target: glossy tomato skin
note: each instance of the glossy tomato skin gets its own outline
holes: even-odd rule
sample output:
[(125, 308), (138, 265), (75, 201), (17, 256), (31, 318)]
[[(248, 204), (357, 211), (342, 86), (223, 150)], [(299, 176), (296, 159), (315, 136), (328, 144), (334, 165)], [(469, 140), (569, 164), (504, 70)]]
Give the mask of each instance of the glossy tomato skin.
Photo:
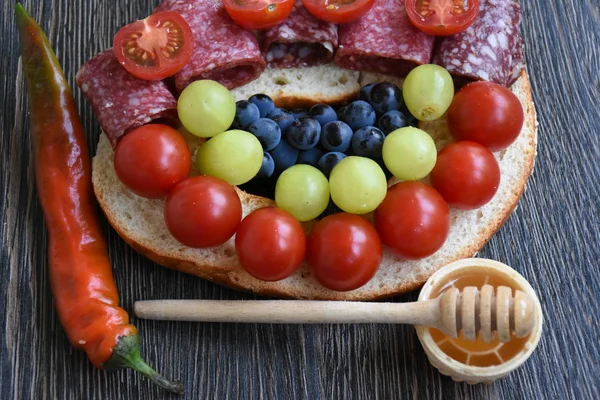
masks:
[(132, 75), (138, 78), (148, 80), (159, 80), (173, 75), (186, 65), (192, 55), (194, 47), (194, 38), (190, 27), (183, 17), (177, 12), (160, 12), (152, 14), (145, 19), (136, 21), (121, 28), (116, 34), (113, 41), (114, 52), (120, 64)]
[(379, 267), (382, 257), (382, 249), (381, 242), (373, 226), (361, 216), (345, 213), (337, 213), (329, 216), (321, 220), (314, 225), (308, 238), (307, 247), (307, 263), (313, 276), (324, 286), (330, 289), (338, 291), (347, 291), (356, 289), (367, 283), (374, 275)]
[(374, 225), (381, 238), (382, 242), (398, 257), (406, 259), (421, 259), (431, 255), (441, 248), (447, 238), (450, 226), (449, 207), (439, 193), (430, 186), (418, 181), (405, 181), (397, 184), (389, 189), (386, 197), (382, 203), (376, 210), (374, 214)]
[(267, 281), (277, 281), (288, 277), (298, 269), (304, 259), (306, 251), (306, 237), (302, 225), (290, 213), (278, 208), (262, 208), (251, 213), (243, 219), (236, 233), (235, 244), (236, 252), (241, 264), (246, 271), (255, 278)]
[(498, 163), (489, 149), (477, 143), (468, 141), (461, 141), (450, 144), (439, 152), (436, 164), (430, 175), (431, 183), (449, 205), (456, 208), (466, 210), (479, 208), (489, 202), (496, 193), (500, 183), (501, 175)]
[(407, 14), (412, 23), (420, 30), (428, 34), (438, 36), (446, 36), (453, 35), (467, 29), (475, 20), (479, 14), (480, 4), (480, 0), (466, 0), (466, 8), (459, 9), (464, 5), (463, 0), (405, 0), (405, 6)]
[(512, 144), (520, 134), (524, 121), (524, 115), (523, 108), (517, 96), (508, 89), (496, 83), (479, 81), (471, 83), (462, 88), (455, 96), (447, 112), (447, 119), (449, 131), (456, 140), (460, 141), (464, 140), (477, 142), (493, 151), (498, 151), (506, 148)]
[(191, 154), (186, 141), (178, 131), (166, 125), (158, 124), (150, 124), (135, 129), (122, 138), (115, 149), (114, 164), (117, 175), (123, 184), (139, 196), (150, 198), (161, 198), (167, 195), (174, 186), (188, 175), (191, 169)]
[(223, 0), (224, 7), (229, 16), (240, 26), (249, 30), (262, 30), (271, 28), (280, 24), (289, 16), (294, 6), (295, 0), (262, 0), (245, 2), (237, 0)]
[(233, 236), (240, 223), (242, 215), (242, 208), (240, 200), (233, 186), (220, 179), (209, 176), (196, 176), (185, 179), (172, 189), (165, 203), (164, 214), (167, 227), (173, 237), (186, 246), (194, 248), (205, 248), (217, 246), (223, 244)]
[(375, 0), (353, 0), (349, 1), (313, 0), (302, 0), (304, 6), (313, 16), (324, 21), (337, 24), (343, 24), (352, 22), (357, 20), (367, 13), (373, 5)]

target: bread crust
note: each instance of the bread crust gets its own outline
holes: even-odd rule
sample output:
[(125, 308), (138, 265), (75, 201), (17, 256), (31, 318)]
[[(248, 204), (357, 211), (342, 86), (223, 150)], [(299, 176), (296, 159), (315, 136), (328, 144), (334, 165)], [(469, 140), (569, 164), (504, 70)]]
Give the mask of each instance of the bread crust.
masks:
[[(362, 288), (347, 292), (337, 292), (323, 288), (313, 279), (305, 266), (291, 277), (279, 282), (266, 282), (255, 279), (246, 273), (236, 260), (233, 239), (218, 248), (201, 250), (184, 248), (171, 242), (164, 246), (160, 244), (175, 239), (154, 237), (131, 227), (129, 222), (118, 209), (119, 197), (126, 196), (132, 198), (137, 197), (123, 187), (112, 174), (112, 152), (106, 149), (107, 144), (101, 141), (93, 165), (93, 180), (96, 197), (110, 224), (126, 243), (138, 252), (156, 263), (175, 270), (197, 276), (224, 286), (265, 296), (325, 300), (377, 300), (418, 289), (437, 270), (448, 263), (464, 258), (471, 257), (479, 251), (507, 220), (516, 207), (534, 167), (537, 138), (537, 120), (527, 73), (523, 71), (522, 76), (512, 89), (519, 85), (518, 92), (525, 114), (524, 128), (518, 141), (520, 169), (507, 189), (493, 215), (475, 234), (467, 233), (465, 240), (454, 249), (439, 257), (435, 255), (424, 260), (411, 262), (393, 259), (388, 250), (384, 249), (384, 261), (375, 278)], [(273, 201), (246, 193), (236, 188), (242, 202), (245, 215), (258, 208), (273, 206)], [(278, 104), (297, 108), (307, 102), (314, 105), (315, 99), (302, 99), (291, 96), (275, 99)], [(150, 200), (138, 198), (140, 210), (152, 207), (162, 211), (161, 200)], [(457, 211), (453, 218), (453, 226), (463, 218), (473, 218), (477, 210), (469, 214)], [(155, 228), (160, 231), (162, 222), (151, 221)], [(385, 275), (384, 267), (394, 271), (394, 276)], [(405, 269), (411, 270), (404, 277)], [(311, 229), (308, 223), (306, 229)]]

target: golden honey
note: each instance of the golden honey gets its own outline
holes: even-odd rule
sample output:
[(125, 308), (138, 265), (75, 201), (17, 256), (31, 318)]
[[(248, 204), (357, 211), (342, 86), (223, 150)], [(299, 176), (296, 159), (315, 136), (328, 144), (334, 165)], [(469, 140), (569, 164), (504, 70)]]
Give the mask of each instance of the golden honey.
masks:
[[(457, 361), (467, 365), (479, 367), (487, 367), (499, 365), (515, 357), (523, 351), (529, 337), (517, 338), (513, 335), (509, 342), (501, 343), (495, 334), (491, 342), (484, 342), (479, 332), (476, 342), (465, 340), (461, 331), (457, 339), (450, 338), (435, 328), (429, 329), (432, 338), (441, 351)], [(457, 276), (450, 275), (445, 282), (434, 288), (430, 298), (434, 298), (453, 286), (462, 292), (463, 287), (474, 286), (481, 289), (483, 285), (489, 284), (494, 287), (507, 286), (511, 288), (514, 296), (515, 282), (508, 280), (499, 274), (488, 273), (484, 274), (476, 273), (474, 268), (473, 274), (463, 268)]]

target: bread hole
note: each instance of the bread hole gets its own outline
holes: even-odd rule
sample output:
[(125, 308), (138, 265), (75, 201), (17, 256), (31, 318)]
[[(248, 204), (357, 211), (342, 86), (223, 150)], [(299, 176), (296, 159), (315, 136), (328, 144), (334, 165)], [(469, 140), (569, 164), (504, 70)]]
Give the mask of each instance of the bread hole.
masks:
[(125, 212), (125, 216), (128, 220), (132, 220), (133, 218), (131, 214), (127, 212)]
[(483, 217), (484, 216), (482, 211), (480, 210), (479, 209), (476, 215), (478, 220), (481, 220)]
[(503, 150), (497, 153), (497, 155), (498, 161), (502, 161), (506, 153), (506, 149)]
[(233, 281), (237, 283), (238, 282), (240, 282), (240, 279), (238, 275), (233, 275), (231, 276), (233, 280)]
[(164, 241), (168, 239), (168, 236), (166, 234), (162, 234), (160, 237), (160, 239)]
[(233, 248), (229, 247), (225, 247), (223, 252), (226, 257), (231, 258), (235, 256), (235, 252)]
[(347, 75), (345, 73), (338, 78), (338, 82), (343, 85), (345, 85), (348, 81), (349, 79)]
[(286, 77), (282, 76), (278, 76), (273, 79), (273, 82), (277, 85), (283, 86), (289, 83), (289, 81)]

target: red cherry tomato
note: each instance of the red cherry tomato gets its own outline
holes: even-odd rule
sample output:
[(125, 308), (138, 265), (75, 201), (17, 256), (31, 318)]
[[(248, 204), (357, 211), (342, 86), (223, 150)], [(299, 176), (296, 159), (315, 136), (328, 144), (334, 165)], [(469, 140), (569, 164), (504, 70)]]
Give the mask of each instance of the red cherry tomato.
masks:
[(141, 79), (152, 80), (159, 80), (171, 76), (180, 70), (189, 60), (193, 52), (194, 42), (192, 31), (188, 24), (182, 16), (174, 12), (160, 12), (151, 15), (145, 19), (136, 21), (120, 29), (115, 36), (113, 45), (116, 57), (122, 66), (131, 74)]
[(114, 164), (117, 175), (124, 185), (140, 196), (150, 198), (160, 198), (166, 196), (173, 187), (187, 176), (191, 169), (191, 154), (186, 141), (179, 132), (169, 126), (158, 124), (150, 124), (135, 129), (123, 137), (115, 149)]
[(374, 212), (374, 225), (381, 238), (382, 242), (392, 250), (397, 256), (408, 259), (420, 259), (431, 255), (441, 248), (447, 238), (450, 226), (449, 209), (441, 195), (433, 188), (419, 181), (404, 181), (391, 187), (381, 205)]
[(298, 269), (304, 259), (306, 250), (306, 237), (302, 225), (290, 213), (278, 208), (263, 208), (253, 212), (243, 219), (236, 233), (235, 244), (237, 254), (241, 264), (247, 272), (255, 278), (267, 281), (276, 281), (286, 278)]
[(240, 223), (242, 214), (242, 208), (240, 200), (234, 188), (223, 180), (209, 176), (195, 176), (184, 180), (173, 188), (166, 200), (164, 214), (167, 227), (175, 239), (187, 246), (195, 248), (203, 248), (216, 246), (224, 243), (233, 236)]
[(280, 24), (289, 16), (294, 6), (295, 0), (223, 0), (224, 7), (231, 18), (240, 26), (249, 30), (261, 30), (270, 28)]
[(340, 24), (352, 22), (358, 19), (368, 12), (374, 4), (374, 0), (302, 0), (304, 6), (311, 14), (317, 18), (331, 23)]
[(413, 24), (422, 31), (431, 35), (442, 36), (453, 35), (466, 29), (473, 23), (479, 12), (480, 6), (480, 0), (406, 0), (405, 7), (409, 18)]
[(490, 82), (474, 82), (462, 88), (455, 96), (448, 110), (447, 117), (448, 127), (450, 132), (456, 140), (474, 141), (494, 151), (502, 150), (514, 142), (520, 133), (524, 122), (524, 115), (523, 108), (517, 96), (508, 89), (498, 84)]
[(450, 144), (439, 152), (435, 166), (430, 175), (431, 183), (449, 205), (456, 208), (465, 210), (478, 208), (489, 202), (495, 194), (499, 186), (500, 180), (500, 168), (493, 154), (485, 147), (477, 143), (468, 141), (461, 141)]
[(344, 213), (338, 213), (325, 218), (315, 224), (308, 238), (307, 247), (307, 263), (313, 276), (324, 286), (330, 289), (340, 291), (347, 291), (356, 289), (367, 283), (376, 273), (382, 258), (382, 249), (381, 242), (373, 226), (366, 220), (356, 215)]

